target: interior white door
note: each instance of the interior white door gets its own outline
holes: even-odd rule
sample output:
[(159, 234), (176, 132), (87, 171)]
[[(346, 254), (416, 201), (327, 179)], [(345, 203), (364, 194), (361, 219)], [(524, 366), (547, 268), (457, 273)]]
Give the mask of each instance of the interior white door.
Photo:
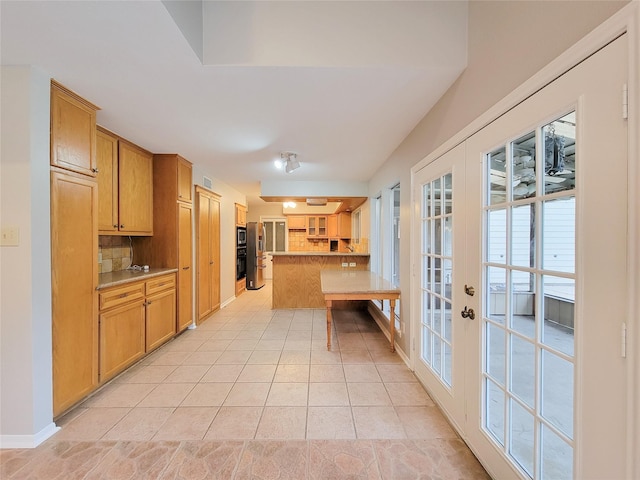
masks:
[[(416, 217), (420, 239), (447, 227), (446, 217), (424, 215), (425, 184), (433, 191), (435, 179), (451, 174), (453, 240), (451, 244), (451, 385), (429, 362), (416, 361), (416, 373), (455, 424), (459, 432), (494, 478), (570, 479), (625, 478), (626, 461), (627, 365), (620, 348), (621, 331), (628, 320), (627, 261), (628, 184), (627, 125), (621, 114), (621, 91), (627, 80), (627, 36), (623, 35), (484, 128), (464, 143), (416, 174)], [(447, 278), (442, 266), (448, 258), (423, 248), (419, 287), (414, 288), (421, 325), (417, 326), (421, 356), (436, 358), (430, 350), (439, 338), (427, 328), (437, 312), (439, 294), (429, 289), (434, 279)], [(474, 287), (474, 296), (465, 293), (465, 285)], [(447, 346), (446, 333), (440, 344)], [(439, 360), (441, 370), (448, 361)]]

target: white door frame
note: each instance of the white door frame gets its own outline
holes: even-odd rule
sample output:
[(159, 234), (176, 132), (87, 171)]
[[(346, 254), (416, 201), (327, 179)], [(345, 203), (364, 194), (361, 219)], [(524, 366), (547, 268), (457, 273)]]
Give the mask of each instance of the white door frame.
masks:
[[(566, 51), (495, 105), (431, 153), (411, 169), (411, 208), (414, 209), (418, 199), (414, 198), (416, 173), (468, 138), (574, 66), (626, 31), (629, 35), (628, 122), (628, 189), (629, 193), (628, 224), (628, 296), (628, 312), (640, 312), (640, 96), (640, 2), (631, 2)], [(627, 326), (626, 343), (626, 356), (628, 363), (627, 417), (629, 425), (627, 432), (627, 462), (626, 469), (628, 478), (640, 478), (640, 459), (637, 454), (640, 444), (640, 325), (637, 316), (630, 316)], [(418, 227), (415, 215), (411, 215), (411, 245), (410, 260), (414, 273), (411, 277), (410, 292), (415, 291), (419, 278), (416, 274), (419, 263), (419, 247), (416, 243), (414, 233)], [(419, 333), (419, 313), (414, 300), (409, 305), (412, 324), (411, 335)], [(414, 366), (419, 353), (415, 348), (415, 341), (410, 341), (410, 366)]]

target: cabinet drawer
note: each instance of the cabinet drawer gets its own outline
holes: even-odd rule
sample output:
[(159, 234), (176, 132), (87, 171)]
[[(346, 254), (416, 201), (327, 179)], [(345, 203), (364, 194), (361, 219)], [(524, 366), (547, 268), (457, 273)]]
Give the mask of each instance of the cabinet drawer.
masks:
[(176, 275), (172, 274), (151, 279), (146, 282), (146, 295), (150, 295), (155, 293), (169, 289), (174, 289), (176, 285), (175, 276)]
[(99, 294), (99, 306), (100, 310), (103, 310), (144, 298), (145, 294), (144, 290), (145, 286), (144, 282), (135, 282), (104, 291)]

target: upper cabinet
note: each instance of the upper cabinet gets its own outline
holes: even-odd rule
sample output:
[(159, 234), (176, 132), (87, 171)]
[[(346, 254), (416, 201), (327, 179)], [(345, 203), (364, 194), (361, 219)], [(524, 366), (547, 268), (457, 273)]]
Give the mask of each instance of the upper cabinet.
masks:
[(189, 161), (177, 155), (177, 188), (178, 196), (177, 200), (185, 202), (192, 203), (193, 199), (192, 189), (193, 191), (192, 172), (192, 165)]
[(79, 96), (58, 83), (52, 80), (51, 85), (51, 152), (50, 161), (52, 166), (56, 166), (82, 174), (94, 177), (97, 173), (96, 156), (96, 112), (99, 108)]
[(153, 154), (105, 130), (98, 127), (97, 140), (97, 164), (99, 188), (99, 233), (105, 235), (153, 235)]
[(236, 226), (246, 226), (247, 224), (247, 207), (243, 205), (235, 203), (236, 219)]
[(339, 213), (338, 214), (330, 215), (328, 218), (328, 237), (333, 238), (347, 239), (351, 237), (351, 213)]
[(320, 237), (325, 238), (328, 236), (327, 221), (327, 216), (307, 216), (307, 237)]
[(304, 215), (288, 215), (287, 218), (288, 230), (306, 230), (307, 222), (306, 223), (307, 217)]

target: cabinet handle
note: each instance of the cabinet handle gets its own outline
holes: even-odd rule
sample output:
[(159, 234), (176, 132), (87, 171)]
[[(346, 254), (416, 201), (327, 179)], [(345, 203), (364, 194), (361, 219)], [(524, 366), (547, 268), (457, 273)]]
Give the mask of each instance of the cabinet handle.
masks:
[(212, 261), (210, 261), (210, 265), (211, 265), (215, 262)]
[(95, 173), (99, 173), (99, 169), (97, 168), (92, 168), (92, 172)]
[(115, 224), (114, 223), (113, 228), (118, 228), (118, 226), (119, 225)]
[(152, 302), (151, 301), (147, 301), (146, 305), (150, 305)]
[(183, 270), (187, 270), (191, 267), (189, 266), (185, 266), (184, 268), (183, 266)]
[(120, 294), (119, 298), (124, 298), (128, 296), (128, 293), (124, 293)]
[(124, 225), (122, 223), (120, 226), (121, 229), (124, 229)]

